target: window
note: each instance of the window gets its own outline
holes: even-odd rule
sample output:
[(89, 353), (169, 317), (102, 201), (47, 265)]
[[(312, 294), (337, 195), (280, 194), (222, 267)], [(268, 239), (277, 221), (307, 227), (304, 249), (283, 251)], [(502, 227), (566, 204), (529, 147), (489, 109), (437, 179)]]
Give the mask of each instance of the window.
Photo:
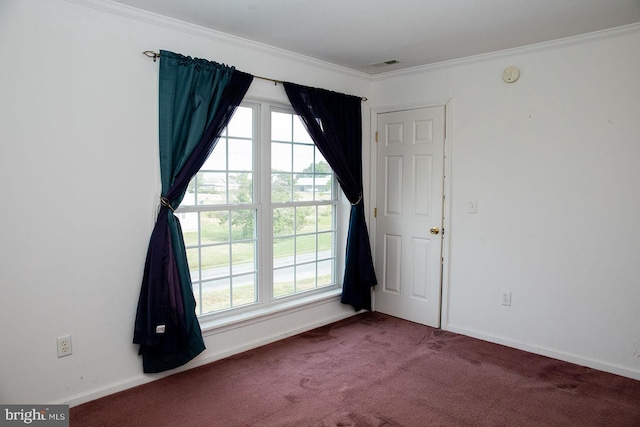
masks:
[(273, 296), (276, 298), (333, 285), (335, 281), (335, 244), (336, 236), (335, 217), (336, 203), (334, 195), (333, 174), (327, 162), (315, 146), (298, 116), (287, 112), (271, 111), (271, 194), (273, 237)]
[(243, 103), (237, 110), (208, 159), (190, 183), (182, 203), (176, 211), (181, 223), (199, 316), (265, 306), (323, 290), (336, 288), (337, 193), (334, 174), (312, 141), (298, 116), (289, 109), (264, 103)]

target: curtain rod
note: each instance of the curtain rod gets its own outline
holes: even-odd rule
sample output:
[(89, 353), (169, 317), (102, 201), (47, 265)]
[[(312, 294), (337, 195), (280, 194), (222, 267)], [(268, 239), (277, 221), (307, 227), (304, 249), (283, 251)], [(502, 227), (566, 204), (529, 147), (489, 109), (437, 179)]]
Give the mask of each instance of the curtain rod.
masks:
[[(152, 58), (155, 63), (159, 57), (160, 59), (160, 54), (156, 53), (157, 52), (147, 50), (147, 51), (142, 52), (146, 57)], [(274, 82), (275, 85), (284, 83), (284, 81), (261, 76), (253, 75), (254, 78), (257, 78), (262, 80)], [(368, 98), (364, 97), (360, 97), (363, 102), (368, 100)]]

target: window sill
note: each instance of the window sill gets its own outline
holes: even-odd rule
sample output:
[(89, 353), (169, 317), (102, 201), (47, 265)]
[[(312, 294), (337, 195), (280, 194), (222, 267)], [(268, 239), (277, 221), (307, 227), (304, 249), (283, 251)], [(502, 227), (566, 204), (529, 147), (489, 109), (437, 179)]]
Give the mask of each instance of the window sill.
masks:
[(273, 303), (265, 307), (258, 307), (235, 314), (228, 314), (223, 317), (218, 316), (211, 318), (204, 317), (199, 319), (201, 329), (204, 337), (247, 326), (267, 320), (303, 310), (335, 300), (339, 302), (342, 292), (342, 288), (335, 288), (323, 292), (311, 294), (307, 296), (281, 302)]

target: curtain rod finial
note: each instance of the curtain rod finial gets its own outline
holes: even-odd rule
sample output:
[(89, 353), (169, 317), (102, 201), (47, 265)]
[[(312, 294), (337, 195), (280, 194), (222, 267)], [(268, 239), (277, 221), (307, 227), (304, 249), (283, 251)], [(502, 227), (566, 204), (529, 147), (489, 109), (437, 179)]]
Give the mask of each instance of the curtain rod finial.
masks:
[(144, 55), (148, 57), (153, 59), (154, 62), (158, 61), (156, 60), (161, 56), (159, 54), (153, 51), (148, 50), (142, 52), (143, 54)]

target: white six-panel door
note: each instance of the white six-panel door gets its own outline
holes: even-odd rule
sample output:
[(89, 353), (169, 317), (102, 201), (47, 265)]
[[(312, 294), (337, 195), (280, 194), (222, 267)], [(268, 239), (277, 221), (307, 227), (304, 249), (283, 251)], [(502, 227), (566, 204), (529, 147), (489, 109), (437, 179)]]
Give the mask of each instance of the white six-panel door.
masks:
[(375, 310), (419, 323), (435, 327), (440, 327), (442, 259), (442, 246), (445, 107), (430, 107), (411, 110), (379, 114), (378, 119), (377, 167), (376, 172), (377, 212), (375, 240), (375, 266), (379, 284), (375, 288)]

